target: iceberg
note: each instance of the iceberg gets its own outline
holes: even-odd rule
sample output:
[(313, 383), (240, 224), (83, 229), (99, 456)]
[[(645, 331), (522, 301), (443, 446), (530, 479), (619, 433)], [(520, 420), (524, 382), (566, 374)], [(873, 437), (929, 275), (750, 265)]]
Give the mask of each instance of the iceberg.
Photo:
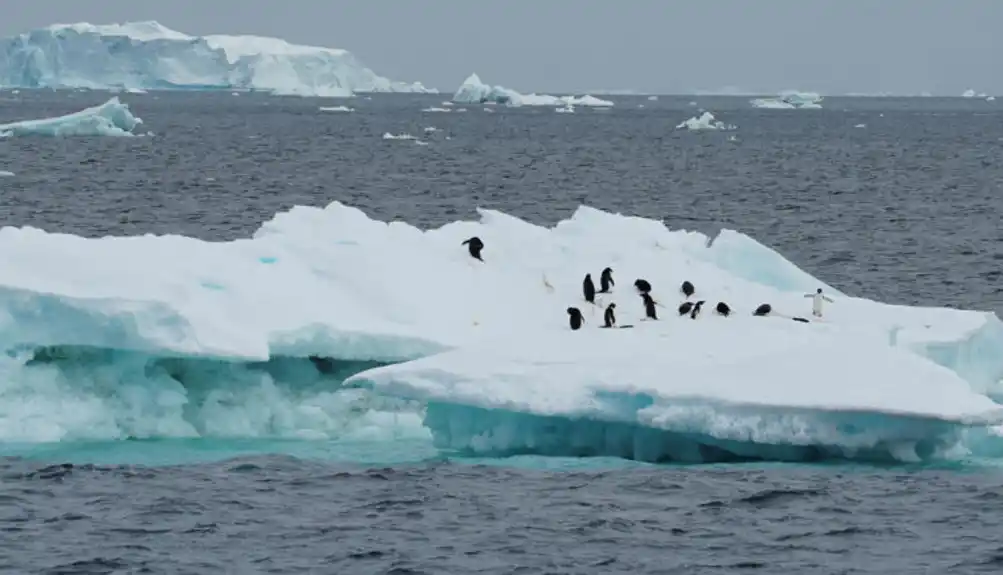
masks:
[(779, 98), (754, 99), (750, 101), (753, 107), (771, 109), (821, 109), (820, 102), (824, 99), (819, 94), (812, 92), (785, 91), (781, 93)]
[(605, 107), (614, 106), (613, 102), (586, 95), (580, 97), (572, 96), (555, 96), (536, 94), (522, 94), (513, 90), (499, 86), (490, 86), (482, 82), (476, 73), (470, 75), (457, 90), (453, 97), (453, 101), (459, 103), (474, 103), (481, 104), (488, 103), (501, 104), (513, 107), (526, 106), (576, 106)]
[[(0, 380), (0, 442), (191, 436), (330, 438), (361, 433), (391, 439), (430, 437), (442, 449), (494, 454), (611, 455), (647, 461), (805, 460), (832, 457), (910, 461), (946, 457), (965, 449), (966, 433), (1003, 422), (1003, 409), (990, 398), (1003, 372), (997, 351), (1003, 340), (1003, 326), (993, 313), (890, 305), (843, 295), (748, 236), (726, 229), (713, 239), (699, 233), (667, 229), (663, 222), (582, 208), (550, 229), (499, 212), (480, 209), (480, 221), (459, 221), (431, 230), (373, 220), (357, 209), (335, 202), (324, 208), (295, 207), (263, 224), (251, 238), (219, 243), (172, 235), (89, 239), (28, 228), (0, 228)], [(616, 303), (620, 322), (634, 329), (597, 329), (602, 313), (581, 301), (582, 276), (612, 266), (618, 284), (599, 303)], [(685, 278), (710, 305), (697, 320), (675, 315), (678, 286)], [(632, 282), (639, 276), (651, 281), (661, 320), (644, 322)], [(823, 319), (811, 318), (806, 294), (821, 286), (834, 300)], [(485, 241), (484, 262), (471, 259), (460, 242), (475, 235)], [(570, 305), (585, 309), (586, 328), (570, 332), (565, 311)], [(727, 301), (735, 314), (723, 318), (712, 311), (716, 301)], [(767, 318), (750, 315), (763, 302), (774, 308)], [(811, 323), (790, 321), (804, 314)]]
[(0, 134), (6, 137), (29, 135), (60, 136), (132, 136), (137, 135), (133, 132), (143, 121), (131, 113), (128, 105), (122, 103), (116, 96), (104, 103), (81, 111), (58, 117), (34, 120), (27, 120), (0, 125)]
[(714, 130), (733, 130), (737, 127), (717, 120), (710, 112), (705, 112), (698, 117), (692, 117), (676, 126), (677, 129), (686, 129), (691, 131)]
[(432, 92), (419, 83), (407, 84), (392, 81), (377, 75), (346, 50), (295, 45), (277, 38), (221, 35), (192, 36), (170, 29), (154, 20), (119, 24), (96, 25), (87, 23), (56, 24), (2, 40), (0, 46), (0, 85), (8, 87), (118, 89), (133, 91), (165, 89), (185, 89), (258, 90), (280, 95), (347, 97), (356, 92)]

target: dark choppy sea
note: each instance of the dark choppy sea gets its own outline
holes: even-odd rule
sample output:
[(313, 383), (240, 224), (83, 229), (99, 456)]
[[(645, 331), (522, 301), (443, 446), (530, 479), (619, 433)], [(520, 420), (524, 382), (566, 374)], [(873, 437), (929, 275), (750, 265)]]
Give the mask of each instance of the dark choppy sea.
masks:
[[(282, 208), (341, 200), (381, 219), (397, 218), (427, 226), (476, 217), (475, 206), (497, 209), (550, 225), (582, 205), (664, 219), (668, 225), (711, 232), (723, 226), (746, 232), (829, 283), (850, 293), (896, 303), (1002, 310), (1003, 235), (998, 224), (1003, 198), (1003, 106), (977, 99), (826, 99), (824, 111), (753, 110), (744, 97), (620, 97), (614, 110), (556, 114), (551, 108), (433, 113), (443, 96), (380, 95), (352, 100), (353, 114), (318, 111), (344, 102), (229, 94), (123, 95), (155, 138), (11, 138), (0, 141), (0, 169), (16, 173), (0, 179), (2, 225), (28, 225), (80, 235), (178, 233), (214, 240), (244, 237)], [(12, 573), (799, 573), (997, 573), (1003, 570), (1003, 470), (992, 460), (957, 466), (756, 465), (652, 466), (613, 460), (544, 459), (472, 460), (441, 455), (419, 436), (390, 441), (170, 440), (0, 445), (0, 571)], [(0, 122), (64, 114), (104, 101), (107, 93), (0, 92)], [(738, 131), (694, 133), (673, 129), (703, 106)], [(413, 134), (430, 144), (381, 139), (384, 132)]]

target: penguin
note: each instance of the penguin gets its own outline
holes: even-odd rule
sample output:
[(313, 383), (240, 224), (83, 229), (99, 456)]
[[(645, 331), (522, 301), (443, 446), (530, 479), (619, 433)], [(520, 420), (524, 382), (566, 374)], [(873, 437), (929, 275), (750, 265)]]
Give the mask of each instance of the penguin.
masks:
[(612, 268), (607, 267), (602, 270), (600, 280), (600, 293), (609, 293), (611, 289), (615, 284), (615, 283), (612, 277)]
[(697, 316), (700, 312), (702, 307), (705, 302), (704, 300), (700, 300), (694, 305), (690, 313), (690, 317), (695, 320)]
[(693, 306), (693, 302), (684, 302), (679, 306), (678, 311), (679, 315), (682, 316), (688, 314), (691, 310)]
[(581, 312), (578, 308), (574, 307), (567, 308), (567, 313), (569, 317), (569, 322), (571, 330), (577, 330), (581, 328), (584, 322), (584, 318)]
[(616, 322), (615, 313), (616, 303), (610, 303), (607, 307), (604, 313), (604, 323), (603, 328), (612, 328), (616, 327)]
[(715, 311), (719, 314), (725, 317), (729, 316), (731, 312), (730, 306), (724, 302), (720, 302), (715, 306)]
[(656, 304), (655, 302), (649, 293), (642, 293), (641, 295), (645, 309), (646, 318), (656, 320), (658, 319), (657, 315)]
[(800, 317), (792, 317), (791, 319), (798, 322), (805, 323), (810, 323), (808, 319)]
[(596, 293), (595, 286), (591, 277), (591, 274), (586, 274), (583, 283), (583, 292), (585, 301), (594, 305), (595, 303), (595, 295)]
[(692, 283), (688, 281), (684, 281), (681, 285), (681, 291), (687, 299), (691, 297), (695, 292), (695, 289)]
[(635, 288), (642, 294), (646, 294), (650, 293), (652, 289), (651, 284), (647, 281), (643, 279), (637, 279), (634, 283)]
[(484, 249), (484, 244), (480, 238), (475, 236), (470, 238), (462, 243), (461, 245), (468, 245), (468, 250), (471, 257), (483, 262), (481, 255), (481, 251)]
[(772, 305), (764, 303), (757, 307), (753, 314), (755, 316), (766, 316), (771, 313), (772, 309)]

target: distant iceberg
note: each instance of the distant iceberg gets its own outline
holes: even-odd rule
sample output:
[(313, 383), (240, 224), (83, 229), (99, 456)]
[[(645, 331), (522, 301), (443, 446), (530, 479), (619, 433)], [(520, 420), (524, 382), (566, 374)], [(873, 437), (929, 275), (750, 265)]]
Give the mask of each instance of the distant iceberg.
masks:
[(406, 84), (378, 76), (345, 50), (295, 45), (280, 39), (254, 36), (191, 36), (168, 28), (154, 21), (96, 25), (87, 23), (57, 24), (0, 41), (0, 85), (8, 87), (118, 89), (129, 90), (184, 89), (259, 90), (281, 95), (347, 97), (356, 92), (434, 92), (417, 83)]
[(564, 107), (570, 105), (601, 107), (614, 106), (613, 102), (586, 95), (580, 97), (572, 96), (555, 96), (539, 94), (522, 94), (513, 90), (499, 86), (490, 86), (482, 82), (476, 73), (470, 75), (457, 90), (453, 97), (453, 102), (464, 103), (491, 103), (507, 105), (512, 107), (525, 106), (547, 106)]
[(59, 136), (134, 136), (133, 130), (142, 123), (141, 119), (133, 115), (126, 104), (121, 103), (116, 96), (103, 104), (62, 116), (43, 119), (21, 121), (0, 125), (0, 133), (3, 137), (30, 135)]
[(781, 93), (779, 98), (763, 98), (750, 100), (753, 107), (771, 109), (820, 109), (823, 97), (817, 93), (809, 92), (786, 91)]
[(705, 111), (700, 117), (693, 117), (683, 122), (676, 126), (677, 129), (685, 129), (693, 131), (708, 130), (733, 130), (737, 127), (717, 120), (710, 112)]

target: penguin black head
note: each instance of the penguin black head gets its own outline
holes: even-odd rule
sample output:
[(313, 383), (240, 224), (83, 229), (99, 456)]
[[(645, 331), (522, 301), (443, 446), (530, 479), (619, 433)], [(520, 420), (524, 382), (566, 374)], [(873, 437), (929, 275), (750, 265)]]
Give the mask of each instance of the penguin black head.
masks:
[(610, 267), (607, 267), (602, 270), (601, 275), (601, 276), (605, 276), (607, 277), (611, 275), (612, 275), (613, 271)]
[(681, 285), (681, 291), (687, 298), (691, 296), (695, 293), (695, 289), (692, 283), (688, 281), (684, 281)]
[(821, 294), (823, 290), (821, 289), (823, 288), (818, 288), (816, 293)]
[(568, 307), (566, 311), (569, 316), (571, 316), (580, 315), (581, 311), (574, 307)]

